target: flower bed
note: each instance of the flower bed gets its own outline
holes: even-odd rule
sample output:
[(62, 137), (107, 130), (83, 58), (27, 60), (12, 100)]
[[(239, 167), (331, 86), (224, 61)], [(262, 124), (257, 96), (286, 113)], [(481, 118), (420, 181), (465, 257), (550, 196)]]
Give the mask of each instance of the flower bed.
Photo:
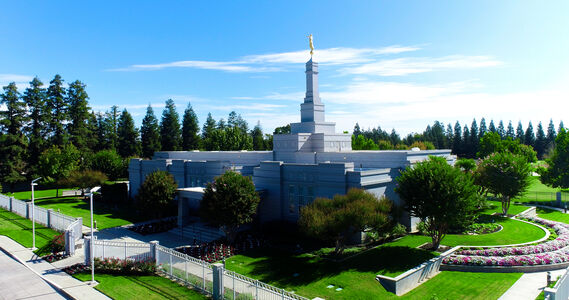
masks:
[(245, 237), (238, 237), (232, 246), (220, 241), (215, 241), (207, 243), (203, 243), (198, 245), (184, 246), (176, 248), (175, 250), (210, 263), (216, 262), (251, 249), (260, 247), (263, 243), (261, 239), (249, 236)]
[[(95, 271), (99, 273), (116, 274), (141, 275), (154, 274), (156, 271), (156, 265), (153, 259), (136, 261), (134, 260), (124, 260), (116, 258), (94, 258)], [(65, 268), (62, 270), (71, 275), (78, 273), (86, 272), (90, 270), (90, 267), (82, 263), (80, 263)]]
[(569, 262), (569, 225), (562, 223), (536, 218), (527, 218), (526, 220), (540, 224), (552, 229), (556, 232), (558, 238), (536, 245), (513, 247), (503, 247), (479, 249), (466, 249), (459, 251), (443, 260), (443, 264), (450, 265), (490, 266), (524, 266), (547, 265)]
[(67, 257), (68, 256), (63, 253), (58, 253), (54, 254), (50, 254), (42, 257), (42, 259), (43, 259), (50, 263), (60, 260)]

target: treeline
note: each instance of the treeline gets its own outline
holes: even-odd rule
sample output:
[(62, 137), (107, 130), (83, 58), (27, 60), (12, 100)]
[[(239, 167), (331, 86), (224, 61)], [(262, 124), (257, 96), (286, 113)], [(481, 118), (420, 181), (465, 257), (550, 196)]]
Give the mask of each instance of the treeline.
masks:
[(487, 127), (485, 118), (481, 118), (479, 126), (475, 118), (469, 126), (462, 125), (457, 121), (453, 127), (450, 123), (446, 125), (436, 120), (433, 125), (429, 125), (422, 133), (416, 133), (408, 134), (405, 138), (401, 138), (394, 129), (389, 133), (379, 127), (362, 131), (357, 122), (353, 132), (352, 146), (353, 150), (368, 150), (377, 149), (381, 150), (398, 149), (405, 149), (416, 147), (423, 149), (452, 149), (453, 154), (467, 158), (476, 158), (480, 148), (480, 139), (488, 132), (497, 133), (502, 140), (511, 139), (532, 147), (536, 151), (538, 159), (542, 159), (553, 150), (557, 134), (564, 126), (562, 120), (556, 129), (551, 119), (546, 131), (540, 122), (535, 130), (531, 121), (526, 128), (519, 121), (515, 130), (511, 120), (506, 127), (501, 119), (496, 127), (492, 119)]
[(23, 92), (18, 91), (17, 85), (13, 82), (4, 87), (0, 97), (2, 108), (0, 112), (0, 179), (2, 183), (11, 185), (41, 176), (48, 177), (43, 179), (56, 181), (58, 177), (64, 178), (73, 169), (108, 169), (103, 171), (111, 179), (124, 178), (129, 157), (151, 157), (155, 151), (196, 150), (272, 150), (272, 136), (263, 134), (259, 123), (250, 131), (246, 121), (234, 111), (230, 113), (227, 120), (221, 119), (217, 121), (209, 114), (201, 132), (196, 114), (189, 103), (185, 110), (181, 122), (173, 100), (167, 100), (159, 123), (150, 104), (141, 126), (137, 128), (130, 113), (125, 108), (120, 112), (118, 106), (114, 106), (104, 113), (96, 112), (91, 109), (85, 83), (76, 80), (65, 86), (63, 78), (56, 74), (47, 87), (38, 77), (34, 78)]

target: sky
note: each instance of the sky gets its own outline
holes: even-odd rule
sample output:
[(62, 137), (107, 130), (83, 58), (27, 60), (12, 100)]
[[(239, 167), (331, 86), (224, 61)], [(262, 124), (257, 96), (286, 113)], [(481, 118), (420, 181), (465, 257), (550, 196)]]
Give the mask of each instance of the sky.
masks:
[(402, 135), (422, 131), (436, 120), (445, 123), (468, 125), (475, 119), (512, 121), (515, 127), (520, 120), (524, 127), (531, 121), (534, 127), (541, 121), (546, 129), (551, 118), (557, 127), (569, 110), (569, 1), (178, 1), (0, 1), (0, 86), (15, 81), (22, 92), (36, 75), (46, 84), (58, 73), (67, 83), (79, 79), (86, 84), (92, 110), (105, 112), (114, 104), (131, 112), (138, 127), (150, 103), (160, 119), (165, 100), (173, 98), (180, 116), (190, 103), (202, 126), (209, 111), (216, 120), (224, 118), (233, 110), (242, 115), (252, 128), (258, 121), (266, 133), (277, 127), (301, 120), (299, 111), (305, 92), (305, 62), (310, 59), (307, 35), (313, 34), (315, 50), (314, 60), (319, 62), (320, 95), (326, 110), (326, 121), (337, 122), (337, 131), (351, 131), (357, 121), (362, 128), (380, 127), (388, 131), (394, 128)]

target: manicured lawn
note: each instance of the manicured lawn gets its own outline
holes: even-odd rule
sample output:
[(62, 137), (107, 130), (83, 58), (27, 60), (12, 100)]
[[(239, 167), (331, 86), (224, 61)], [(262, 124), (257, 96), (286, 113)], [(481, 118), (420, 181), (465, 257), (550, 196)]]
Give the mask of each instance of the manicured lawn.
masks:
[(538, 216), (538, 217), (554, 221), (557, 221), (569, 224), (569, 214), (566, 214), (562, 212), (555, 210), (537, 207), (536, 209)]
[(236, 255), (226, 260), (226, 267), (239, 273), (296, 293), (310, 298), (318, 296), (328, 299), (338, 299), (338, 293), (333, 289), (327, 288), (328, 284), (343, 288), (340, 298), (361, 299), (370, 299), (387, 294), (383, 287), (375, 280), (375, 275), (382, 274), (389, 276), (396, 276), (435, 256), (430, 252), (413, 248), (425, 242), (423, 236), (408, 236), (395, 242), (389, 243), (348, 259), (342, 262), (336, 262), (308, 254), (295, 255), (272, 249), (260, 249), (250, 252), (245, 255)]
[(562, 190), (558, 188), (553, 188), (543, 184), (540, 180), (540, 177), (536, 176), (532, 176), (531, 179), (531, 183), (529, 189), (528, 187), (528, 192), (552, 192), (554, 193), (560, 191)]
[[(72, 190), (70, 189), (59, 189), (58, 191), (55, 189), (48, 189), (46, 190), (36, 190), (34, 191), (34, 195), (35, 199), (42, 198), (49, 198), (53, 197), (62, 196), (64, 190)], [(16, 199), (25, 200), (31, 200), (31, 191), (20, 191), (22, 192), (6, 193), (5, 192), (6, 195), (15, 197)]]
[[(491, 214), (495, 213), (497, 214), (501, 214), (502, 212), (501, 202), (497, 201), (488, 201), (489, 204), (492, 205), (492, 208), (487, 209), (481, 212), (483, 214)], [(511, 215), (515, 215), (522, 212), (526, 210), (531, 207), (529, 207), (524, 205), (518, 205), (511, 203), (511, 204), (508, 210), (508, 214)]]
[(497, 299), (513, 285), (522, 275), (522, 273), (483, 273), (461, 272), (444, 271), (436, 276), (400, 298), (401, 299)]
[[(146, 300), (157, 299), (207, 299), (204, 295), (180, 285), (166, 278), (148, 275), (146, 276), (124, 276), (105, 274), (96, 274), (95, 278), (99, 283), (95, 288), (110, 297), (116, 300), (125, 299), (142, 299)], [(91, 280), (91, 274), (76, 274), (75, 277), (83, 281)]]
[[(11, 238), (25, 247), (32, 248), (32, 222), (25, 218), (0, 208), (0, 234)], [(48, 245), (54, 236), (59, 235), (60, 233), (36, 223), (35, 230), (36, 228), (36, 247), (39, 249), (34, 252), (41, 256), (51, 253), (50, 249), (48, 249)]]
[[(109, 228), (144, 221), (146, 218), (137, 214), (133, 205), (121, 203), (112, 205), (104, 202), (94, 202), (94, 219), (97, 223), (97, 228), (102, 229)], [(54, 197), (48, 198), (35, 199), (36, 205), (46, 208), (51, 208), (66, 215), (74, 217), (82, 217), (84, 226), (90, 226), (90, 209), (89, 202), (84, 200), (80, 197), (62, 197), (56, 198)], [(19, 192), (13, 194), (17, 199), (24, 200), (28, 200), (32, 197), (30, 192)], [(55, 190), (46, 190), (40, 191), (46, 195), (55, 194)], [(39, 197), (36, 192), (34, 197)]]

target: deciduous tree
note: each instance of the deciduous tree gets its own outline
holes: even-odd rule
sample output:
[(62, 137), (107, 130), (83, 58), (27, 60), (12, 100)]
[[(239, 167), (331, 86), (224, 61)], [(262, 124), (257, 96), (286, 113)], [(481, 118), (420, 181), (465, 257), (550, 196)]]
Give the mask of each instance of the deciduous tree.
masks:
[(552, 157), (546, 160), (547, 164), (547, 168), (542, 168), (538, 169), (541, 176), (541, 182), (547, 185), (554, 187), (569, 188), (569, 133), (563, 128), (559, 132), (555, 141), (555, 146)]

